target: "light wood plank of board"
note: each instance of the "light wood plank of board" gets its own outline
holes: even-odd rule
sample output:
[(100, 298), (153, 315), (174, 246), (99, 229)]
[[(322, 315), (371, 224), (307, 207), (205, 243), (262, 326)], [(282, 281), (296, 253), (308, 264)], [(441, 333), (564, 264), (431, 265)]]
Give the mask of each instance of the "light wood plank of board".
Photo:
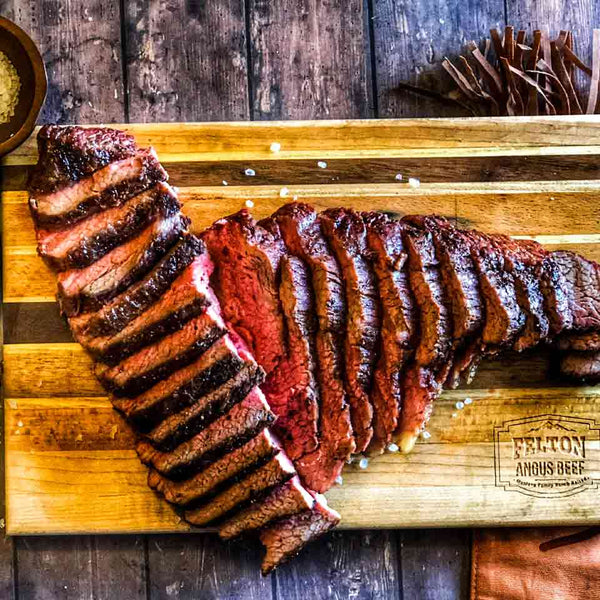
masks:
[[(112, 124), (108, 126), (131, 131), (140, 146), (154, 145), (163, 161), (223, 160), (313, 158), (317, 159), (395, 156), (434, 156), (447, 155), (450, 148), (455, 156), (544, 153), (549, 154), (582, 153), (600, 153), (600, 120), (596, 114), (555, 119), (543, 117), (511, 118), (399, 119), (328, 121), (300, 121), (266, 122), (130, 124)], [(37, 158), (35, 131), (28, 141), (3, 160), (5, 165), (34, 164)], [(280, 143), (280, 152), (270, 151), (272, 142)]]
[[(440, 399), (428, 428), (432, 438), (418, 443), (413, 455), (405, 456), (390, 454), (370, 460), (369, 469), (363, 470), (354, 465), (345, 468), (342, 486), (335, 487), (327, 495), (331, 504), (342, 513), (344, 527), (474, 526), (495, 524), (512, 525), (534, 522), (541, 524), (589, 523), (596, 517), (596, 491), (588, 490), (575, 496), (556, 499), (535, 498), (496, 487), (494, 472), (494, 429), (509, 420), (546, 414), (575, 415), (579, 418), (595, 419), (600, 390), (593, 388), (556, 389), (464, 390), (448, 392)], [(9, 398), (5, 400), (7, 460), (7, 525), (9, 534), (168, 531), (185, 531), (188, 527), (179, 521), (173, 510), (146, 487), (146, 471), (132, 450), (133, 438), (126, 425), (111, 407), (106, 398), (56, 398)], [(600, 464), (600, 447), (591, 442), (587, 447), (586, 468), (596, 472)], [(474, 401), (459, 411), (455, 405), (468, 397)]]

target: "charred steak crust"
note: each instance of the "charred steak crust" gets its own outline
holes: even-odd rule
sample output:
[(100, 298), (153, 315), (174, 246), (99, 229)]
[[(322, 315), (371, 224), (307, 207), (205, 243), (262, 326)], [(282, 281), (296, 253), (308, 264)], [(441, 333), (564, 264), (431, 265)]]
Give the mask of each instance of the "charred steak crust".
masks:
[(321, 403), (319, 417), (319, 447), (312, 453), (302, 458), (296, 465), (304, 480), (311, 489), (323, 492), (330, 488), (355, 448), (346, 393), (344, 386), (343, 343), (346, 319), (346, 302), (341, 270), (322, 233), (317, 213), (313, 207), (299, 203), (291, 203), (280, 208), (273, 216), (289, 253), (303, 260), (309, 269), (318, 323), (318, 329), (315, 334), (316, 375)]
[(78, 181), (110, 163), (134, 155), (137, 149), (133, 136), (118, 130), (107, 128), (84, 128), (73, 126), (44, 125), (39, 132), (37, 138), (39, 157), (38, 162), (32, 171), (28, 184), (30, 191), (47, 193), (54, 191), (62, 186)]
[(185, 234), (155, 266), (146, 276), (103, 307), (97, 313), (81, 316), (70, 320), (71, 328), (91, 336), (104, 336), (116, 334), (135, 318), (139, 316), (160, 298), (168, 289), (180, 273), (191, 264), (196, 257), (207, 253), (203, 242), (195, 236), (190, 234)]
[(367, 448), (372, 436), (373, 407), (370, 396), (373, 386), (373, 374), (378, 354), (379, 334), (381, 315), (375, 277), (370, 264), (365, 257), (367, 252), (366, 229), (360, 214), (347, 209), (330, 209), (319, 215), (322, 229), (341, 267), (345, 282), (348, 312), (347, 317), (345, 345), (345, 356), (347, 392), (357, 452), (361, 452)]
[(373, 398), (374, 411), (373, 426), (373, 437), (368, 449), (369, 454), (380, 454), (392, 440), (392, 436), (398, 426), (403, 403), (401, 387), (401, 374), (406, 364), (414, 355), (416, 333), (418, 329), (418, 318), (416, 312), (415, 302), (410, 289), (407, 265), (407, 252), (402, 241), (401, 228), (391, 222), (386, 215), (379, 213), (364, 213), (363, 218), (367, 226), (367, 240), (373, 269), (376, 276), (382, 312), (381, 339), (381, 355), (374, 374), (375, 384)]
[(561, 358), (560, 365), (560, 370), (563, 375), (570, 379), (580, 382), (595, 384), (600, 382), (600, 352), (596, 351), (585, 351), (583, 352), (573, 352), (567, 353)]
[[(89, 266), (119, 245), (133, 238), (158, 217), (168, 218), (178, 213), (181, 208), (179, 200), (167, 184), (159, 183), (151, 189), (131, 199), (115, 217), (101, 213), (92, 216), (88, 219), (60, 232), (61, 239), (70, 239), (71, 245), (64, 253), (52, 253), (46, 240), (52, 234), (38, 233), (38, 252), (50, 267), (59, 271), (75, 268), (79, 269)], [(94, 217), (101, 217), (106, 226), (98, 231), (94, 230)]]
[(136, 398), (112, 398), (113, 406), (127, 417), (139, 431), (146, 433), (174, 414), (194, 404), (197, 399), (209, 394), (237, 375), (243, 367), (245, 363), (235, 350), (232, 344), (225, 335), (195, 361), (154, 386)]
[(571, 333), (560, 336), (556, 341), (556, 347), (560, 350), (566, 351), (571, 350), (582, 352), (585, 351), (600, 351), (600, 331), (594, 331), (587, 333)]
[[(58, 301), (62, 312), (68, 317), (74, 316), (82, 312), (88, 312), (100, 309), (105, 303), (126, 290), (139, 279), (145, 276), (179, 239), (185, 233), (190, 221), (186, 216), (178, 215), (164, 221), (165, 226), (161, 228), (152, 236), (151, 241), (142, 247), (136, 247), (123, 264), (117, 264), (101, 277), (109, 280), (97, 291), (88, 287), (94, 288), (98, 280), (91, 285), (74, 292), (67, 287), (65, 281), (74, 272), (66, 271), (59, 275)], [(110, 252), (100, 260), (108, 260), (111, 256)], [(138, 238), (125, 243), (133, 246)], [(92, 269), (99, 263), (95, 263), (86, 269)], [(111, 252), (117, 252), (122, 248), (118, 247)], [(124, 264), (128, 268), (122, 272)], [(145, 232), (138, 237), (145, 237)], [(114, 271), (118, 272), (115, 277)]]
[(226, 485), (239, 480), (253, 470), (263, 465), (275, 455), (281, 448), (268, 429), (264, 429), (255, 437), (212, 463), (204, 469), (195, 474), (189, 479), (181, 481), (172, 481), (151, 468), (148, 477), (148, 485), (163, 495), (168, 502), (181, 506), (188, 506), (206, 498), (214, 497)]
[(170, 451), (183, 442), (188, 440), (245, 398), (255, 386), (260, 385), (264, 380), (264, 371), (255, 364), (246, 364), (238, 374), (218, 388), (198, 399), (196, 403), (167, 418), (145, 436), (153, 446), (163, 451)]

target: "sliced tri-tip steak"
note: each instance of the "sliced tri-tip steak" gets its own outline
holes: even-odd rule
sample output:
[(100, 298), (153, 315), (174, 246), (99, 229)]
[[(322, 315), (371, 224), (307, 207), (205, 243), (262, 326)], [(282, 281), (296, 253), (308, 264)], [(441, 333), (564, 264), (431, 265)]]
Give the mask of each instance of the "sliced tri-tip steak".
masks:
[(376, 279), (367, 257), (366, 227), (360, 214), (352, 210), (340, 209), (328, 209), (320, 215), (321, 227), (341, 267), (345, 285), (347, 304), (347, 314), (345, 344), (345, 374), (352, 424), (357, 452), (362, 452), (367, 448), (373, 433), (372, 425), (373, 413), (372, 401), (370, 397), (373, 387), (373, 375), (377, 359), (381, 318)]
[(136, 237), (117, 247), (97, 261), (84, 269), (72, 269), (58, 274), (58, 298), (62, 311), (69, 317), (84, 312), (96, 310), (126, 289), (149, 272), (155, 265), (182, 236), (188, 227), (189, 219), (178, 213), (170, 217), (158, 219)]
[(280, 520), (262, 530), (260, 534), (260, 540), (266, 550), (261, 567), (262, 574), (266, 575), (282, 563), (292, 558), (300, 552), (304, 546), (313, 541), (337, 526), (341, 518), (339, 514), (328, 506), (324, 496), (317, 495), (312, 509)]
[(158, 217), (168, 218), (179, 212), (181, 205), (172, 188), (167, 183), (159, 183), (150, 189), (130, 199), (121, 206), (107, 209), (73, 225), (54, 231), (41, 229), (37, 229), (38, 252), (49, 266), (59, 271), (75, 268), (80, 269), (90, 265), (118, 246), (139, 234)]
[(197, 359), (187, 366), (174, 372), (170, 377), (161, 381), (145, 392), (134, 398), (123, 398), (115, 397), (111, 399), (114, 407), (121, 412), (142, 432), (147, 432), (171, 415), (194, 404), (197, 399), (209, 394), (238, 374), (247, 361), (239, 354), (229, 335), (219, 339)]
[(215, 263), (215, 270), (212, 280), (226, 319), (247, 344), (258, 362), (268, 374), (262, 387), (273, 410), (278, 417), (276, 429), (288, 454), (293, 460), (315, 449), (317, 443), (318, 403), (318, 390), (313, 376), (314, 359), (311, 343), (314, 333), (313, 302), (305, 266), (297, 259), (289, 257), (274, 221), (256, 223), (246, 210), (216, 222), (203, 236)]
[(432, 234), (425, 230), (419, 230), (405, 223), (401, 223), (403, 240), (408, 252), (408, 270), (411, 289), (419, 310), (419, 338), (413, 363), (405, 370), (402, 377), (403, 403), (399, 426), (396, 437), (403, 452), (409, 452), (431, 414), (432, 404), (439, 394), (442, 384), (447, 377), (451, 364), (453, 344), (453, 325), (448, 292), (445, 288)]
[(382, 311), (381, 340), (381, 355), (374, 374), (375, 381), (373, 399), (374, 410), (373, 427), (373, 437), (368, 449), (369, 454), (380, 454), (392, 441), (392, 435), (397, 429), (403, 402), (401, 386), (401, 374), (406, 364), (414, 355), (417, 334), (419, 327), (417, 309), (410, 287), (408, 269), (408, 255), (402, 239), (402, 226), (381, 213), (366, 213), (362, 215), (367, 227), (367, 241), (376, 278)]
[(33, 169), (28, 184), (30, 190), (41, 193), (49, 193), (84, 178), (112, 162), (117, 161), (133, 156), (138, 150), (133, 136), (123, 131), (108, 128), (44, 125), (37, 135), (39, 157), (37, 165)]
[(280, 262), (285, 250), (283, 242), (258, 225), (247, 210), (243, 210), (217, 222), (202, 235), (215, 264), (215, 270), (211, 282), (220, 302), (224, 318), (242, 337), (258, 362), (269, 375), (287, 354), (285, 324), (278, 289)]
[(477, 270), (472, 258), (470, 244), (444, 217), (411, 215), (404, 218), (412, 225), (427, 230), (432, 234), (443, 283), (451, 310), (453, 327), (452, 333), (453, 341), (452, 353), (454, 358), (446, 382), (447, 387), (457, 388), (465, 364), (471, 364), (471, 354), (480, 347), (472, 343), (480, 333), (484, 320), (484, 312)]
[(96, 312), (83, 313), (69, 319), (69, 324), (75, 336), (84, 336), (88, 338), (110, 336), (115, 335), (146, 311), (164, 295), (172, 284), (195, 259), (199, 258), (207, 271), (212, 268), (212, 263), (205, 246), (200, 239), (190, 234), (185, 234), (144, 278), (103, 306)]
[(143, 192), (159, 182), (166, 181), (168, 177), (166, 172), (160, 164), (154, 149), (144, 149), (138, 151), (132, 156), (110, 163), (83, 179), (71, 181), (68, 185), (46, 193), (30, 190), (29, 204), (35, 223), (39, 228), (50, 229), (61, 228), (78, 222), (108, 208), (119, 206), (131, 198)]
[(260, 388), (255, 388), (243, 401), (235, 405), (229, 412), (202, 431), (170, 452), (163, 452), (156, 449), (148, 442), (143, 440), (137, 443), (136, 449), (142, 462), (153, 467), (158, 472), (172, 479), (182, 479), (193, 474), (206, 467), (217, 459), (243, 445), (273, 423), (275, 416), (270, 409)]
[(195, 259), (173, 283), (164, 295), (139, 316), (115, 334), (104, 336), (92, 336), (86, 333), (80, 328), (74, 328), (73, 333), (75, 338), (95, 359), (110, 365), (114, 365), (146, 346), (179, 329), (186, 323), (206, 310), (210, 303), (209, 278), (212, 267), (206, 254)]
[(571, 252), (565, 251), (556, 251), (551, 254), (565, 280), (567, 297), (569, 308), (572, 315), (571, 332), (581, 332), (600, 331), (600, 265)]
[(346, 313), (345, 291), (340, 267), (323, 235), (316, 210), (307, 204), (291, 203), (282, 207), (273, 215), (289, 253), (302, 259), (308, 267), (315, 301), (315, 309), (318, 320), (318, 329), (315, 334), (316, 372), (320, 395), (319, 444), (317, 449), (296, 463), (297, 468), (311, 489), (323, 492), (331, 487), (355, 448), (348, 404), (344, 383), (343, 341), (345, 333)]
[(587, 333), (571, 333), (560, 336), (555, 343), (556, 347), (560, 350), (566, 351), (570, 350), (582, 352), (585, 351), (600, 351), (600, 331), (594, 331)]
[(234, 482), (245, 474), (257, 469), (273, 457), (282, 448), (269, 429), (264, 429), (243, 445), (233, 450), (215, 461), (188, 479), (181, 481), (173, 481), (165, 477), (152, 468), (148, 474), (148, 485), (163, 495), (168, 502), (181, 506), (185, 506), (215, 495), (229, 482)]
[(141, 394), (175, 371), (190, 364), (213, 345), (215, 341), (227, 333), (227, 329), (218, 312), (213, 307), (209, 307), (199, 316), (189, 321), (180, 329), (151, 345), (146, 347), (112, 367), (102, 364), (96, 364), (96, 375), (105, 388), (116, 396), (127, 396), (131, 397)]
[(221, 525), (218, 530), (219, 536), (223, 539), (231, 539), (252, 531), (256, 531), (276, 520), (303, 512), (312, 510), (315, 501), (312, 495), (306, 491), (298, 477), (294, 477), (287, 482), (275, 488), (261, 501), (252, 504), (234, 515)]
[(254, 387), (264, 382), (264, 371), (254, 363), (247, 363), (235, 376), (211, 392), (201, 397), (192, 405), (168, 417), (158, 425), (145, 436), (153, 446), (163, 451), (169, 451), (198, 433), (212, 422), (227, 412), (236, 404), (244, 399)]
[(296, 473), (293, 464), (284, 453), (280, 452), (262, 466), (242, 479), (221, 492), (205, 504), (197, 508), (185, 511), (185, 518), (189, 523), (199, 526), (205, 526), (231, 514), (237, 508), (243, 506), (254, 500), (260, 500), (275, 487), (291, 479)]
[(594, 384), (600, 382), (600, 351), (585, 351), (583, 352), (569, 352), (562, 357), (560, 363), (560, 370), (562, 374), (571, 379), (581, 382)]

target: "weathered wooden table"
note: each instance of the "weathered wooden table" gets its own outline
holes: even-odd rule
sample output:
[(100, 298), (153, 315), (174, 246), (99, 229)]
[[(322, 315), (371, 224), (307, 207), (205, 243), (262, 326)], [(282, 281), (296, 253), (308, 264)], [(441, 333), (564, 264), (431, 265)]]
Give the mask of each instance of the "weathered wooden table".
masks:
[[(438, 66), (445, 54), (454, 55), (470, 40), (485, 36), (489, 27), (503, 27), (506, 23), (525, 28), (573, 29), (578, 53), (589, 62), (592, 27), (600, 27), (600, 5), (590, 0), (450, 0), (407, 2), (395, 0), (154, 0), (148, 1), (0, 0), (0, 12), (26, 29), (41, 46), (51, 85), (41, 121), (63, 123), (161, 121), (245, 120), (431, 116), (461, 116), (456, 108), (410, 96), (396, 88), (402, 80), (443, 90), (448, 83)], [(0, 539), (0, 598), (282, 598), (465, 598), (469, 590), (471, 532), (452, 530), (353, 531), (334, 533), (267, 579), (260, 578), (255, 546), (248, 544), (225, 545), (209, 535), (110, 537), (51, 537)]]

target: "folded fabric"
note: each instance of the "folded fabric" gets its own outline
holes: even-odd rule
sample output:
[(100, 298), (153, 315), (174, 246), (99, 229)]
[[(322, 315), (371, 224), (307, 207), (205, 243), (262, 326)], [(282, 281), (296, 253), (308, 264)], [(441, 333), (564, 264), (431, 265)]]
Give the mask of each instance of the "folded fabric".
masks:
[(599, 529), (581, 528), (570, 528), (491, 529), (476, 531), (473, 540), (471, 595), (472, 600), (568, 600), (600, 598), (600, 540)]

